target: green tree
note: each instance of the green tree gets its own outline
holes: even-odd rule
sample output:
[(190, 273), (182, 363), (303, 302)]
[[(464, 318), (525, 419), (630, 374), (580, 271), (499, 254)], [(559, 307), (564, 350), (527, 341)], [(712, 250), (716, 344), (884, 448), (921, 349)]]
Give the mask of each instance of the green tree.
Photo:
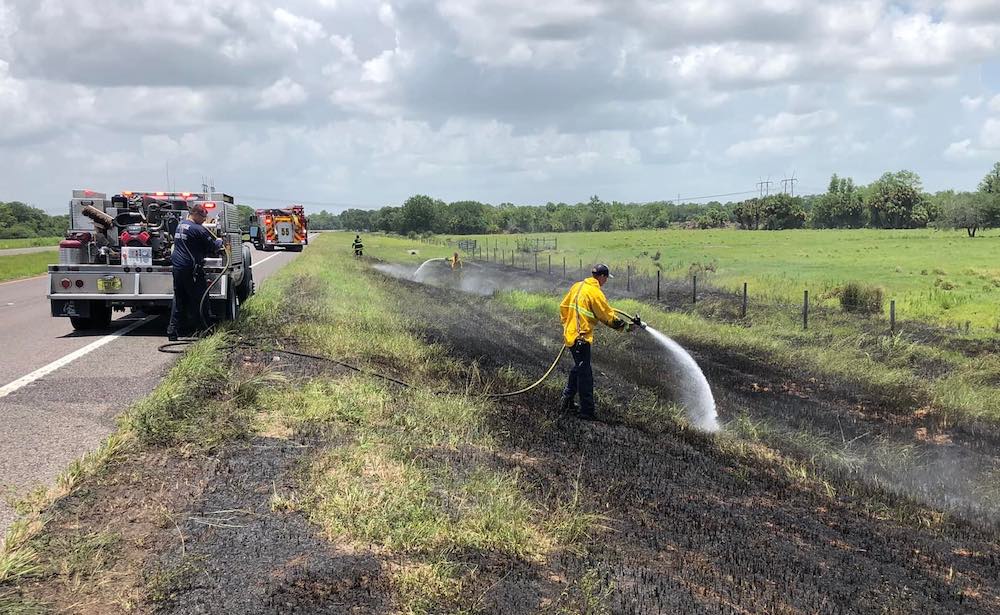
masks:
[(763, 199), (753, 198), (741, 202), (736, 205), (733, 210), (734, 218), (741, 228), (748, 230), (759, 230), (764, 210), (763, 203)]
[(63, 235), (68, 227), (68, 215), (62, 215), (52, 216), (40, 209), (18, 201), (8, 202), (9, 203), (0, 202), (0, 239), (26, 238)]
[(887, 172), (867, 188), (865, 202), (873, 226), (884, 228), (913, 228), (922, 227), (933, 221), (935, 212), (922, 190), (919, 176), (912, 172), (904, 170), (895, 173)]
[(978, 187), (980, 192), (991, 194), (1000, 194), (1000, 162), (996, 162), (990, 172), (983, 178)]
[(358, 232), (371, 230), (372, 227), (371, 220), (373, 212), (369, 210), (355, 209), (347, 209), (339, 215), (339, 225), (342, 229)]
[(763, 199), (762, 226), (766, 230), (798, 229), (804, 227), (806, 216), (802, 204), (802, 199), (785, 193), (767, 196)]
[(962, 192), (946, 194), (941, 203), (942, 210), (938, 226), (945, 228), (964, 228), (970, 238), (975, 237), (977, 230), (981, 228), (989, 228), (997, 222), (997, 214), (996, 207), (998, 199), (995, 195), (984, 192)]
[(865, 209), (861, 191), (855, 185), (852, 178), (842, 178), (834, 174), (831, 178), (827, 192), (815, 200), (811, 214), (811, 224), (817, 228), (859, 228), (865, 226)]
[(407, 199), (402, 208), (400, 230), (404, 234), (414, 232), (418, 233), (436, 230), (440, 230), (438, 213), (440, 201), (437, 201), (426, 195), (414, 195)]

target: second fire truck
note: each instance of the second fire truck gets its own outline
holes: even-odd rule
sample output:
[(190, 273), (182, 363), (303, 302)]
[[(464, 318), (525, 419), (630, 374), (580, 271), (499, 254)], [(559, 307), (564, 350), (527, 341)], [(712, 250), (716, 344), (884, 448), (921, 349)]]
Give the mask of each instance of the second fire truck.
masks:
[(258, 209), (251, 218), (249, 231), (251, 240), (257, 249), (265, 251), (271, 251), (278, 247), (291, 251), (302, 251), (304, 246), (308, 244), (308, 222), (302, 206), (294, 205), (283, 209)]

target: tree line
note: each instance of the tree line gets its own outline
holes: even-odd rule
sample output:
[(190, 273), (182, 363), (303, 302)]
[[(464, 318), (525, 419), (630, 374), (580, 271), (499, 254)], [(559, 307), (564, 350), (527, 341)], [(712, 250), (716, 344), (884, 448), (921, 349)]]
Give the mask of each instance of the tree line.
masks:
[(14, 239), (59, 236), (63, 235), (68, 226), (68, 214), (52, 216), (42, 210), (17, 201), (11, 202), (0, 202), (0, 239)]
[[(924, 192), (919, 175), (910, 171), (887, 172), (867, 186), (855, 184), (852, 178), (832, 176), (825, 194), (798, 196), (783, 193), (724, 203), (715, 200), (705, 204), (662, 201), (642, 203), (605, 202), (597, 196), (576, 204), (550, 202), (541, 206), (506, 204), (492, 205), (475, 201), (446, 202), (424, 195), (413, 195), (400, 206), (387, 206), (377, 210), (349, 209), (336, 215), (325, 211), (309, 214), (311, 230), (338, 229), (357, 231), (381, 231), (402, 234), (471, 234), (627, 230), (675, 227), (704, 228), (736, 227), (751, 230), (771, 230), (805, 228), (921, 228), (930, 226), (965, 229), (972, 238), (979, 229), (1000, 227), (1000, 162), (996, 163), (973, 192), (944, 191), (931, 194)], [(0, 239), (63, 235), (68, 225), (68, 215), (49, 216), (42, 210), (17, 201), (0, 204)], [(254, 209), (239, 205), (241, 221), (246, 225)]]
[(642, 203), (607, 202), (594, 195), (589, 201), (573, 204), (550, 202), (541, 206), (506, 204), (492, 205), (475, 201), (458, 201), (450, 203), (424, 195), (413, 195), (400, 206), (388, 206), (375, 210), (349, 209), (337, 215), (324, 211), (310, 214), (310, 228), (381, 231), (402, 234), (469, 234), (624, 230), (665, 228), (675, 226), (695, 228), (718, 228), (730, 226), (751, 230), (770, 230), (808, 228), (875, 228), (896, 229), (929, 227), (966, 228), (972, 237), (978, 229), (1000, 226), (1000, 165), (999, 161), (984, 178), (975, 192), (944, 191), (931, 194), (924, 191), (920, 177), (912, 171), (887, 172), (869, 185), (858, 185), (850, 178), (833, 175), (824, 194), (797, 196), (784, 193), (752, 198), (736, 202), (680, 203), (661, 201)]

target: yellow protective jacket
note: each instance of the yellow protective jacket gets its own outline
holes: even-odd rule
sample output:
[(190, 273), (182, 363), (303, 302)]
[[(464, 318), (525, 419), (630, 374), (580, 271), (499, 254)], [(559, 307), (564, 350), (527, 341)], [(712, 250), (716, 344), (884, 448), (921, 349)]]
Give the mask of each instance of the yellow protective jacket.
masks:
[(622, 329), (627, 325), (624, 321), (616, 317), (615, 313), (606, 298), (597, 279), (591, 277), (573, 285), (560, 304), (560, 316), (563, 327), (565, 345), (572, 346), (579, 337), (592, 345), (595, 325), (598, 320), (612, 328), (618, 330)]

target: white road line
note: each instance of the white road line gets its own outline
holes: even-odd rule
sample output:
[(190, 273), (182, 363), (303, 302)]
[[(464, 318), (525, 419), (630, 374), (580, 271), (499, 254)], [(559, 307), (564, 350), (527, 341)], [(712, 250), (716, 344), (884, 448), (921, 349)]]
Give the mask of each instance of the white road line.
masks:
[(118, 337), (124, 335), (156, 318), (156, 314), (134, 322), (79, 349), (0, 388), (0, 399), (72, 362), (109, 343)]
[(252, 269), (274, 257), (278, 256), (281, 253), (277, 253), (268, 256), (261, 260), (255, 263), (251, 263), (251, 269)]

